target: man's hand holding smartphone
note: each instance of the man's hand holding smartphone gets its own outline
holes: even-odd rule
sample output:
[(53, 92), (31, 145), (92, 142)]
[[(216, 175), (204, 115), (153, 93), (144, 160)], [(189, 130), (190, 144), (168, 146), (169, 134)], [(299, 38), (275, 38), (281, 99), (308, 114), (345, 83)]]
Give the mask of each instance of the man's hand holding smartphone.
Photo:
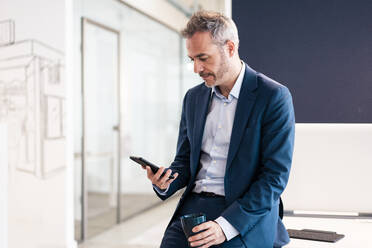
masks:
[(171, 169), (167, 169), (164, 175), (162, 176), (163, 173), (165, 169), (165, 167), (160, 167), (156, 173), (154, 174), (151, 169), (150, 166), (146, 166), (146, 167), (142, 165), (142, 168), (146, 170), (148, 179), (152, 182), (152, 184), (158, 187), (159, 189), (164, 190), (168, 189), (169, 185), (178, 177), (178, 173), (173, 174), (174, 178), (173, 179), (169, 179), (169, 175), (170, 176), (172, 172)]

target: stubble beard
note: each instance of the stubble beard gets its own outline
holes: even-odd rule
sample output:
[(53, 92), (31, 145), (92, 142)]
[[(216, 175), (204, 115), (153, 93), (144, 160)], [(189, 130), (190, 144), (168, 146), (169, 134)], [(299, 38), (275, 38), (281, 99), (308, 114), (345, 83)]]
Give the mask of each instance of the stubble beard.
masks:
[(217, 86), (223, 84), (224, 81), (221, 81), (224, 79), (224, 75), (229, 72), (229, 64), (228, 64), (226, 55), (224, 54), (222, 50), (220, 52), (221, 57), (221, 61), (219, 67), (219, 68), (215, 76), (215, 84), (213, 85)]
[(225, 73), (227, 73), (229, 70), (229, 66), (227, 62), (227, 58), (225, 54), (224, 54), (222, 50), (220, 50), (221, 61), (219, 65), (219, 67), (216, 73), (217, 74), (211, 73), (210, 74), (212, 77), (213, 75), (214, 81), (215, 82), (210, 85), (208, 85), (207, 81), (205, 81), (205, 85), (209, 88), (212, 88), (213, 86), (217, 86), (222, 84), (224, 82), (220, 80), (222, 80)]

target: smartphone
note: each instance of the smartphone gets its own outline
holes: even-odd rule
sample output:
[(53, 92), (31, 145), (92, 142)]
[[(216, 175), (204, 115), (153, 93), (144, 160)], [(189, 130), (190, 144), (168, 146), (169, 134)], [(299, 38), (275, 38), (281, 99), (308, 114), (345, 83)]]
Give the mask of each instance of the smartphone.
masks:
[[(155, 165), (141, 157), (130, 156), (129, 158), (139, 164), (143, 166), (149, 166), (154, 174), (158, 171), (159, 167)], [(167, 170), (167, 169), (165, 169), (161, 176), (162, 178)], [(171, 174), (169, 177), (169, 179), (174, 179), (174, 176)]]

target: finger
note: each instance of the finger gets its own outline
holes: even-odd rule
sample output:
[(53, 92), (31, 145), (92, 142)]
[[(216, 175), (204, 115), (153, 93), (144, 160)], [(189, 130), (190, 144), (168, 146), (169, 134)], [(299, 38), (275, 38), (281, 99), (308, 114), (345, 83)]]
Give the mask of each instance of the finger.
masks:
[(196, 247), (194, 246), (199, 247), (203, 245), (210, 244), (214, 244), (215, 239), (215, 235), (210, 235), (200, 240), (195, 241), (190, 243), (191, 246)]
[[(167, 179), (165, 183), (160, 183), (161, 187), (159, 188), (166, 189), (167, 189), (173, 181), (177, 178), (178, 174), (177, 173), (175, 174), (173, 179)], [(163, 176), (166, 177), (166, 176), (167, 175)]]
[(154, 176), (154, 174), (149, 166), (146, 166), (147, 176), (151, 181), (152, 181), (152, 180)]
[(164, 175), (164, 177), (163, 175), (160, 179), (160, 183), (162, 184), (165, 184), (169, 178), (170, 175), (172, 171), (169, 169), (168, 169)]
[(211, 221), (208, 221), (196, 226), (192, 229), (192, 232), (199, 232), (209, 228), (213, 226), (212, 225), (215, 223)]
[(167, 183), (171, 184), (178, 176), (178, 173), (176, 173), (172, 176), (175, 178), (171, 179), (169, 179), (168, 178)]
[(163, 173), (165, 168), (164, 167), (160, 167), (156, 173), (155, 174), (153, 180), (157, 181), (155, 182), (158, 183), (159, 183), (159, 179), (162, 174)]
[(205, 231), (192, 236), (187, 240), (190, 242), (199, 241), (208, 237), (212, 235), (213, 233), (214, 232), (210, 229), (208, 229)]
[(210, 241), (204, 245), (198, 248), (206, 248), (210, 247), (215, 244), (215, 240), (212, 240)]

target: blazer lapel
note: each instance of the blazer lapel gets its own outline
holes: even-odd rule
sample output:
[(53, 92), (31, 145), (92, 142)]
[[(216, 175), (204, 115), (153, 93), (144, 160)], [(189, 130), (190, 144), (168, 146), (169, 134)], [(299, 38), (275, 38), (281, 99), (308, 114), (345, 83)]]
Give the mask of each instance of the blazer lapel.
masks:
[(200, 152), (201, 150), (202, 139), (204, 131), (205, 123), (209, 105), (211, 94), (211, 89), (205, 86), (204, 85), (201, 91), (200, 91), (195, 102), (195, 115), (194, 119), (193, 140), (193, 154), (196, 156), (193, 156), (193, 160), (191, 166), (191, 175), (194, 175), (196, 171), (197, 167), (199, 163)]
[(236, 153), (239, 147), (240, 142), (243, 136), (244, 131), (257, 95), (253, 92), (257, 87), (257, 79), (256, 72), (248, 66), (246, 64), (245, 73), (240, 92), (235, 114), (233, 126), (231, 136), (228, 154), (226, 168), (226, 172), (227, 172)]

